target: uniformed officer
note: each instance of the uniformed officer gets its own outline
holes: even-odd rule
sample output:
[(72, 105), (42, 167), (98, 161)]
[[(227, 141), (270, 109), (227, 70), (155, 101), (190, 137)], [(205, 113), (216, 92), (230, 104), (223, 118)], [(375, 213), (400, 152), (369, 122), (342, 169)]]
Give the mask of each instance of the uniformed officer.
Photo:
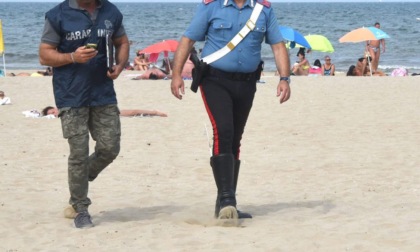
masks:
[(263, 5), (262, 11), (249, 34), (227, 54), (221, 58), (211, 63), (206, 75), (200, 84), (200, 89), (207, 112), (213, 127), (213, 154), (210, 160), (218, 192), (216, 201), (215, 216), (222, 219), (253, 218), (250, 214), (237, 211), (236, 206), (236, 199), (235, 195), (239, 172), (240, 164), (239, 156), (240, 152), (240, 143), (247, 119), (251, 109), (256, 89), (256, 72), (261, 59), (261, 45), (264, 39), (266, 43), (271, 45), (278, 71), (281, 77), (277, 89), (277, 95), (280, 99), (280, 103), (286, 102), (290, 98), (289, 76), (290, 70), (288, 53), (279, 30), (277, 20), (270, 3), (264, 0), (203, 0), (182, 38), (175, 54), (171, 88), (172, 94), (180, 100), (184, 94), (184, 83), (181, 77), (181, 71), (191, 49), (196, 41), (206, 41), (201, 56), (206, 57), (226, 46), (231, 40), (247, 23), (257, 3)]
[[(88, 196), (89, 181), (93, 181), (119, 154), (121, 130), (117, 100), (113, 82), (123, 70), (128, 59), (129, 49), (129, 41), (122, 23), (123, 15), (115, 6), (107, 0), (66, 0), (46, 12), (44, 30), (39, 49), (39, 55), (41, 64), (54, 67), (53, 76), (53, 85), (55, 101), (59, 110), (64, 138), (68, 139), (70, 150), (68, 161), (68, 178), (70, 194), (70, 203), (72, 210), (76, 212), (74, 223), (77, 228), (88, 228), (93, 226), (88, 209), (91, 202)], [(112, 39), (116, 49), (116, 65), (112, 66), (112, 71), (108, 70), (105, 38), (107, 34), (112, 34)], [(89, 157), (89, 133), (96, 142), (95, 150)]]

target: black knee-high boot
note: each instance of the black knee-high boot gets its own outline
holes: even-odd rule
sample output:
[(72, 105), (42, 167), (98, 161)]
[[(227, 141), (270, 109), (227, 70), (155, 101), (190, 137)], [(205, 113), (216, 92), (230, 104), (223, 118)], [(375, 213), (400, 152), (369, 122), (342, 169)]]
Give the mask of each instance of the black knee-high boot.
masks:
[[(236, 196), (236, 191), (237, 187), (238, 179), (240, 168), (240, 160), (235, 160), (234, 169), (234, 188), (235, 194)], [(242, 219), (245, 218), (252, 218), (252, 215), (248, 213), (237, 210), (238, 214), (238, 218)]]
[[(240, 160), (235, 160), (234, 163), (234, 167), (233, 184), (233, 188), (236, 196), (236, 190), (237, 186), (238, 178), (240, 167)], [(215, 218), (217, 218), (219, 217), (220, 207), (220, 194), (219, 190), (220, 186), (218, 184), (216, 177), (215, 178), (216, 183), (218, 190), (218, 192), (216, 200), (215, 209)], [(248, 213), (237, 210), (238, 216), (239, 219), (248, 218), (252, 218), (252, 215)], [(213, 169), (213, 156), (210, 160), (210, 164)]]
[(216, 211), (215, 215), (220, 219), (238, 219), (238, 214), (236, 208), (236, 201), (234, 187), (234, 159), (232, 154), (220, 154), (211, 158), (211, 164), (215, 181), (216, 183), (218, 194), (217, 192)]

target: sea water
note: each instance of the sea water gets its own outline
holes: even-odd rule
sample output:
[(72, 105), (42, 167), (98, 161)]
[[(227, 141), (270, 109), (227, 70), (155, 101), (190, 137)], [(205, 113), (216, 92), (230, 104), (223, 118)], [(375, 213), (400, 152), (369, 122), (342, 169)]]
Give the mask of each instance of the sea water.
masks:
[[(376, 22), (381, 22), (381, 28), (392, 38), (386, 39), (386, 52), (381, 55), (379, 68), (388, 73), (398, 67), (405, 67), (411, 72), (420, 72), (420, 3), (405, 3), (401, 2), (389, 3), (378, 2), (372, 3), (323, 3), (272, 3), (279, 25), (290, 26), (304, 35), (319, 34), (328, 38), (335, 49), (334, 53), (313, 52), (306, 55), (311, 64), (318, 58), (323, 62), (324, 55), (329, 55), (337, 70), (344, 72), (364, 54), (365, 43), (339, 43), (338, 39), (351, 30), (361, 27), (371, 26)], [(114, 2), (124, 15), (124, 25), (131, 43), (130, 56), (131, 63), (136, 51), (156, 42), (168, 39), (179, 40), (191, 20), (197, 7), (198, 3), (160, 3), (152, 1), (148, 3), (132, 3)], [(5, 45), (5, 57), (7, 69), (43, 69), (38, 60), (38, 48), (43, 28), (45, 12), (59, 3), (53, 2), (10, 3), (0, 2), (0, 18), (3, 24), (3, 34)], [(275, 62), (269, 45), (263, 44), (262, 58), (265, 62), (265, 71), (275, 71)], [(290, 50), (290, 58), (292, 63), (297, 60), (297, 48)], [(201, 42), (196, 44), (197, 50), (203, 46)], [(4, 66), (1, 60), (0, 66)]]

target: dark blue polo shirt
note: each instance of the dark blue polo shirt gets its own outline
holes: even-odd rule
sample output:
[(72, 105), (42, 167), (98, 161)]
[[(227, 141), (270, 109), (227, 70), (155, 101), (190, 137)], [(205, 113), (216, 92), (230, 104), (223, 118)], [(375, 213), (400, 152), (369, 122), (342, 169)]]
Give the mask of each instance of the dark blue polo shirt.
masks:
[(121, 33), (123, 17), (119, 10), (111, 3), (107, 0), (101, 0), (100, 4), (95, 12), (92, 16), (85, 10), (79, 8), (75, 0), (66, 0), (55, 7), (46, 13), (46, 27), (50, 26), (55, 33), (59, 35), (60, 41), (56, 44), (50, 39), (55, 36), (43, 36), (42, 42), (56, 45), (59, 52), (66, 53), (74, 52), (77, 48), (88, 43), (96, 43), (98, 46), (98, 54), (88, 62), (83, 64), (79, 63), (69, 64), (59, 67), (55, 67), (53, 73), (53, 87), (57, 108), (68, 107), (76, 107), (97, 106), (113, 104), (117, 104), (116, 94), (114, 88), (113, 80), (107, 77), (107, 69), (105, 36), (108, 32), (115, 37), (125, 35), (125, 32)]

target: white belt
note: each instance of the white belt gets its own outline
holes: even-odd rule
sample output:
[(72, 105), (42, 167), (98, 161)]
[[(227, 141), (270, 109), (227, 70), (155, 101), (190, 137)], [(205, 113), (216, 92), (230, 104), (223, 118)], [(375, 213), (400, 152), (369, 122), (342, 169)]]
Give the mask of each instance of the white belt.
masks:
[(227, 45), (215, 52), (207, 56), (202, 59), (205, 63), (209, 64), (221, 58), (227, 54), (231, 51), (247, 36), (249, 32), (255, 28), (256, 24), (256, 22), (264, 6), (262, 4), (258, 3), (257, 3), (253, 10), (253, 11), (249, 20), (247, 21), (245, 25), (239, 32)]

